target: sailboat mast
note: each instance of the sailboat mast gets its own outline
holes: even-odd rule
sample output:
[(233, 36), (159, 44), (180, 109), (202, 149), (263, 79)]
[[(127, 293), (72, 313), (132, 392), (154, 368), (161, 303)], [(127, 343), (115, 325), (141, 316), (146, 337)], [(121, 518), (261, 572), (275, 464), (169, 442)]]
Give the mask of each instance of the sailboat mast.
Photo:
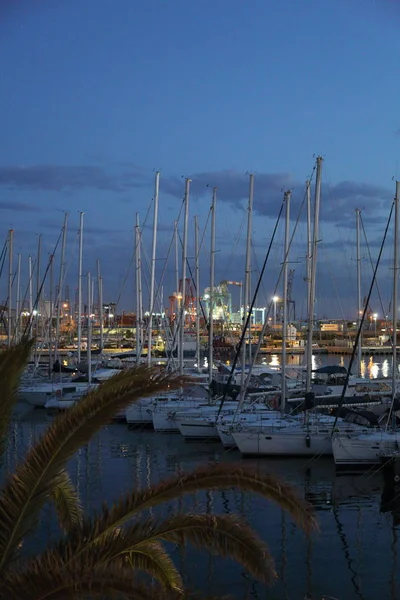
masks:
[(136, 275), (136, 361), (139, 365), (142, 349), (142, 290), (141, 267), (141, 240), (139, 218), (139, 214), (136, 212), (135, 241), (135, 253)]
[[(247, 312), (249, 304), (250, 291), (251, 259), (251, 248), (252, 226), (252, 211), (253, 203), (254, 181), (254, 174), (250, 174), (249, 179), (248, 215), (247, 224), (246, 255), (245, 270), (244, 291), (243, 298), (244, 302), (243, 317), (243, 326), (244, 328), (247, 320)], [(243, 337), (242, 356), (241, 387), (243, 387), (245, 382), (246, 345), (246, 336)], [(249, 357), (251, 363), (251, 319), (250, 317), (249, 326)]]
[(210, 296), (209, 303), (210, 301), (209, 318), (209, 346), (208, 357), (209, 379), (209, 385), (211, 389), (213, 374), (212, 370), (213, 368), (213, 348), (214, 326), (214, 316), (213, 312), (214, 302), (215, 272), (215, 252), (216, 230), (216, 214), (217, 192), (217, 187), (213, 187), (211, 211), (211, 230), (210, 253)]
[[(360, 219), (361, 211), (357, 207), (356, 212), (356, 251), (357, 273), (357, 328), (359, 329), (361, 325), (361, 320), (363, 312), (362, 306), (361, 291), (361, 252), (360, 229)], [(357, 366), (358, 376), (361, 376), (362, 352), (362, 334), (360, 334), (358, 342), (357, 355)]]
[[(311, 286), (311, 274), (312, 252), (312, 241), (311, 218), (311, 183), (308, 179), (306, 182), (306, 192), (307, 214), (307, 255), (306, 259), (307, 287), (307, 304), (310, 300)], [(307, 311), (309, 311), (309, 307), (307, 305)]]
[(286, 350), (288, 318), (288, 260), (290, 237), (290, 209), (291, 191), (286, 191), (284, 195), (286, 212), (285, 213), (285, 225), (284, 248), (283, 281), (283, 309), (282, 332), (282, 344), (281, 367), (281, 403), (280, 405), (282, 414), (285, 414), (286, 396)]
[(311, 268), (310, 279), (310, 295), (308, 305), (308, 319), (307, 342), (306, 350), (307, 356), (306, 389), (307, 394), (311, 389), (312, 355), (312, 343), (314, 324), (314, 315), (315, 295), (316, 285), (315, 287), (317, 259), (317, 250), (319, 239), (319, 215), (321, 191), (321, 179), (323, 158), (319, 156), (316, 161), (317, 166), (316, 171), (315, 197), (314, 202), (314, 222), (313, 227), (312, 250)]
[(52, 357), (53, 349), (53, 339), (52, 335), (53, 331), (53, 288), (54, 284), (53, 279), (53, 274), (54, 256), (52, 253), (49, 258), (49, 316), (49, 329), (48, 327), (49, 335), (49, 355), (48, 353), (49, 361), (49, 376), (51, 376), (52, 369), (53, 365), (53, 355)]
[(77, 328), (78, 346), (77, 359), (79, 364), (81, 357), (82, 326), (82, 283), (83, 251), (83, 223), (84, 213), (80, 212), (79, 239), (79, 256), (78, 279), (78, 301)]
[(89, 272), (87, 275), (87, 354), (88, 376), (88, 387), (90, 388), (92, 377), (91, 350), (92, 340), (92, 325), (91, 321), (92, 303), (92, 294), (91, 275)]
[(200, 372), (200, 328), (200, 287), (199, 264), (199, 233), (198, 216), (194, 216), (194, 234), (195, 256), (195, 274), (196, 296), (196, 319), (195, 323), (196, 335), (196, 358), (197, 370)]
[(29, 294), (28, 302), (30, 325), (29, 330), (29, 334), (28, 332), (29, 337), (32, 337), (33, 304), (33, 276), (32, 261), (32, 257), (33, 256), (29, 255), (28, 260), (28, 272), (29, 280), (28, 291), (29, 289), (28, 296)]
[(155, 279), (156, 253), (157, 232), (158, 220), (159, 183), (160, 177), (160, 173), (158, 170), (155, 175), (154, 203), (153, 226), (152, 254), (151, 265), (150, 290), (149, 324), (148, 327), (148, 354), (147, 356), (148, 366), (151, 366), (152, 348), (152, 333), (153, 321), (154, 301)]
[(39, 329), (39, 316), (41, 311), (40, 300), (40, 288), (41, 266), (41, 254), (42, 240), (42, 236), (40, 233), (38, 236), (37, 258), (36, 261), (36, 297), (35, 301), (36, 309), (36, 313), (35, 334), (37, 340)]
[(99, 313), (99, 317), (100, 339), (100, 351), (103, 352), (104, 325), (103, 302), (103, 282), (101, 274), (100, 263), (97, 259), (97, 277), (98, 291)]
[[(396, 181), (395, 209), (394, 220), (394, 269), (393, 298), (392, 304), (393, 336), (393, 346), (392, 369), (392, 408), (393, 406), (393, 402), (396, 396), (397, 378), (398, 373), (397, 362), (397, 326), (398, 304), (398, 277), (399, 261), (398, 254), (399, 232), (399, 210), (400, 188), (400, 181)], [(392, 411), (394, 415), (393, 408)]]
[(14, 232), (11, 228), (9, 231), (8, 245), (9, 261), (8, 288), (8, 309), (7, 313), (8, 317), (7, 321), (8, 331), (8, 347), (12, 346), (11, 345), (12, 339), (12, 292), (13, 270), (13, 238)]
[(18, 343), (20, 339), (20, 332), (21, 310), (21, 255), (22, 254), (18, 253), (17, 260), (17, 275), (16, 306), (16, 316), (15, 335), (16, 343)]
[(190, 185), (191, 179), (187, 178), (185, 184), (184, 217), (184, 222), (182, 252), (182, 297), (181, 301), (179, 339), (180, 340), (179, 347), (179, 369), (181, 376), (183, 373), (183, 369), (184, 363), (183, 359), (184, 355), (184, 347), (183, 349), (184, 341), (185, 318), (186, 292), (186, 274), (188, 227), (189, 207)]
[(62, 245), (61, 250), (60, 265), (58, 285), (58, 295), (56, 299), (56, 320), (55, 343), (55, 358), (57, 358), (59, 339), (60, 321), (63, 296), (62, 292), (63, 288), (64, 274), (65, 263), (66, 241), (67, 237), (68, 217), (68, 213), (65, 213), (63, 226), (62, 233)]

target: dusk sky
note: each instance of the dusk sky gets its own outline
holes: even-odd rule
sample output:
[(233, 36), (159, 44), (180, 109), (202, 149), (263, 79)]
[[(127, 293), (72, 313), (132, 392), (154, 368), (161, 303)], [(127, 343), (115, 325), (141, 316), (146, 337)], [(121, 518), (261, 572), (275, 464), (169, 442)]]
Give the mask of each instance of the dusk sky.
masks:
[[(28, 253), (36, 254), (37, 233), (43, 233), (43, 266), (57, 241), (65, 211), (69, 211), (68, 280), (72, 288), (76, 285), (77, 265), (76, 237), (80, 210), (85, 213), (84, 272), (95, 272), (96, 258), (101, 260), (107, 302), (121, 297), (120, 309), (134, 310), (133, 229), (136, 212), (141, 216), (145, 254), (150, 255), (154, 169), (160, 170), (160, 224), (157, 270), (159, 282), (184, 194), (184, 177), (193, 178), (189, 222), (198, 214), (203, 236), (209, 212), (212, 185), (218, 185), (216, 279), (243, 280), (248, 172), (255, 173), (255, 207), (253, 225), (253, 285), (263, 260), (286, 187), (293, 189), (292, 228), (317, 154), (324, 156), (317, 297), (318, 316), (356, 318), (355, 207), (361, 208), (372, 257), (376, 257), (400, 171), (399, 56), (400, 3), (395, 0), (59, 0), (0, 0), (0, 117), (1, 121), (0, 174), (1, 247), (9, 228), (15, 229), (15, 252), (21, 252), (25, 277)], [(300, 313), (304, 314), (305, 215), (303, 211), (290, 258), (294, 273), (294, 296)], [(265, 306), (272, 296), (282, 256), (283, 230), (282, 222), (257, 305)], [(391, 291), (391, 234), (378, 279), (384, 304), (382, 308), (375, 297), (372, 309), (380, 315), (388, 310)], [(209, 234), (208, 223), (201, 255), (201, 288), (208, 286)], [(165, 267), (164, 299), (174, 291), (172, 256)], [(363, 295), (367, 293), (371, 272), (366, 248), (363, 252)], [(3, 270), (0, 281), (2, 300), (6, 297), (7, 277)], [(193, 236), (191, 232), (189, 256), (193, 257)], [(149, 280), (147, 265), (143, 279)]]

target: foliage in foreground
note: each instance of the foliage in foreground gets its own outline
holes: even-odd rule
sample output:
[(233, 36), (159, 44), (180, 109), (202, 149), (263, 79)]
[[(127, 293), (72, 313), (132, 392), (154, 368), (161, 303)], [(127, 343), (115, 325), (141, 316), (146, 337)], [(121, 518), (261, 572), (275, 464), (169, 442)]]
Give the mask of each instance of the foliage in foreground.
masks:
[[(146, 489), (134, 490), (122, 497), (111, 507), (105, 505), (99, 513), (84, 517), (77, 493), (66, 470), (67, 461), (102, 428), (107, 425), (115, 413), (138, 399), (185, 385), (188, 380), (176, 375), (158, 373), (146, 366), (126, 370), (106, 381), (89, 393), (77, 404), (57, 417), (11, 476), (7, 477), (0, 491), (0, 598), (10, 600), (47, 600), (105, 598), (145, 600), (182, 599), (187, 597), (180, 575), (164, 546), (165, 541), (180, 545), (188, 543), (221, 556), (234, 559), (259, 580), (269, 584), (276, 578), (274, 563), (266, 545), (244, 521), (234, 516), (183, 513), (162, 519), (148, 517), (148, 509), (200, 490), (237, 489), (252, 492), (274, 502), (287, 512), (308, 535), (317, 527), (310, 505), (302, 499), (292, 487), (271, 474), (260, 474), (256, 470), (240, 464), (202, 466), (189, 473), (180, 473)], [(18, 383), (31, 351), (32, 341), (25, 340), (0, 355), (0, 452), (4, 454)], [(63, 531), (58, 542), (36, 557), (24, 557), (24, 540), (37, 529), (40, 511), (48, 502), (53, 502)], [(139, 573), (150, 575), (156, 583), (145, 587)]]

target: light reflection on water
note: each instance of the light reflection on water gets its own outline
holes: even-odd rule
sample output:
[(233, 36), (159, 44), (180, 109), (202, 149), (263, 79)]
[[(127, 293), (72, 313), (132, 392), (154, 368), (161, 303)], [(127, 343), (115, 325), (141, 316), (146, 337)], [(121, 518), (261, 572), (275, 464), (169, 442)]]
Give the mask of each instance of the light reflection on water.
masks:
[[(374, 356), (363, 355), (361, 363), (361, 377), (368, 379), (385, 378), (391, 378), (392, 361), (392, 357), (387, 355), (381, 355), (377, 354)], [(324, 366), (331, 365), (337, 365), (348, 368), (350, 360), (350, 355), (314, 354), (312, 357), (312, 371)], [(281, 363), (281, 356), (279, 353), (267, 356), (263, 356), (260, 360), (261, 364), (278, 369)], [(287, 366), (305, 366), (304, 354), (292, 354), (288, 353), (287, 358)], [(352, 367), (352, 371), (355, 375), (357, 370), (355, 361)], [(398, 364), (398, 371), (400, 374), (400, 361)]]
[[(335, 476), (333, 461), (329, 459), (293, 459), (287, 460), (265, 459), (245, 459), (243, 465), (254, 466), (261, 471), (272, 471), (296, 485), (300, 494), (311, 502), (317, 511), (321, 532), (309, 541), (279, 508), (261, 499), (239, 491), (210, 492), (193, 494), (162, 507), (163, 516), (174, 514), (180, 510), (214, 512), (225, 514), (233, 513), (243, 516), (268, 544), (275, 559), (280, 580), (266, 595), (271, 600), (301, 600), (306, 593), (316, 600), (327, 594), (343, 600), (363, 599), (368, 600), (399, 598), (398, 547), (397, 537), (400, 520), (400, 502), (390, 504), (380, 474)], [(216, 461), (230, 462), (242, 460), (238, 451), (226, 452), (219, 443), (185, 443), (181, 436), (157, 434), (153, 432), (129, 430), (125, 424), (112, 424), (105, 429), (69, 463), (69, 471), (81, 494), (85, 508), (89, 511), (97, 510), (103, 501), (111, 503), (121, 494), (133, 488), (156, 482), (177, 472)], [(187, 548), (174, 553), (174, 559), (182, 570), (186, 584), (208, 594), (232, 594), (241, 600), (248, 597), (265, 598), (267, 591), (236, 564)], [(25, 420), (13, 423), (10, 450), (7, 455), (7, 468), (12, 469), (16, 460), (44, 430), (49, 418), (44, 412), (37, 410), (26, 415)], [(35, 550), (54, 537), (49, 511), (42, 527), (40, 537), (35, 540)]]

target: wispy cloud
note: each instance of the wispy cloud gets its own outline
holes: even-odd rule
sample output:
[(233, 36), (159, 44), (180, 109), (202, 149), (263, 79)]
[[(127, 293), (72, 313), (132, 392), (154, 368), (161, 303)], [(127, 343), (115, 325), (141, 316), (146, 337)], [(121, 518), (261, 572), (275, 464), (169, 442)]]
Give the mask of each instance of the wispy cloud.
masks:
[(41, 190), (50, 191), (75, 191), (90, 188), (106, 191), (123, 192), (130, 188), (140, 186), (142, 179), (142, 175), (139, 171), (133, 169), (123, 172), (117, 172), (109, 171), (102, 166), (94, 165), (78, 165), (66, 166), (49, 164), (44, 165), (18, 166), (14, 165), (8, 166), (0, 166), (0, 185), (13, 189)]
[[(379, 211), (389, 210), (392, 193), (384, 187), (371, 184), (352, 181), (344, 181), (334, 185), (323, 184), (322, 188), (323, 200), (321, 207), (321, 218), (326, 221), (346, 223), (351, 221), (351, 226), (354, 227), (354, 212), (356, 208), (365, 209), (367, 213), (374, 213), (374, 220), (380, 219)], [(296, 180), (288, 173), (256, 173), (255, 177), (254, 198), (254, 209), (258, 214), (269, 217), (276, 217), (282, 198), (284, 189), (292, 189), (293, 210), (297, 210), (304, 196), (305, 184)], [(206, 186), (218, 186), (218, 199), (236, 208), (241, 208), (248, 197), (249, 177), (245, 173), (229, 170), (223, 170), (216, 172), (207, 172), (195, 173), (191, 175), (192, 182), (191, 189), (194, 195), (203, 198), (211, 195), (211, 189)], [(177, 198), (182, 198), (184, 191), (184, 180), (175, 176), (162, 180), (162, 190)]]
[(42, 211), (40, 208), (31, 204), (15, 201), (0, 201), (0, 210), (7, 211), (29, 212), (33, 212), (37, 213)]

